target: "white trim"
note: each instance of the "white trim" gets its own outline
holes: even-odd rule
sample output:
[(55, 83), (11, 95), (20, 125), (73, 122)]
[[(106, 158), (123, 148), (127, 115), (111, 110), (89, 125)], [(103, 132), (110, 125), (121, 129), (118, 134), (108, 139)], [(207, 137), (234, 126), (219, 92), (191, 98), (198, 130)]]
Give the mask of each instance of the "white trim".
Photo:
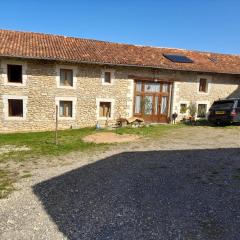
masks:
[(72, 117), (61, 117), (60, 114), (59, 110), (58, 112), (58, 119), (61, 120), (75, 120), (76, 118), (76, 109), (77, 101), (77, 97), (55, 97), (55, 101), (56, 107), (57, 105), (59, 109), (60, 101), (72, 101)]
[[(97, 107), (96, 108), (96, 112), (97, 120), (113, 120), (115, 113), (114, 115), (115, 100), (111, 98), (96, 98), (96, 103)], [(105, 117), (100, 117), (99, 114), (100, 106), (100, 102), (110, 102), (111, 104), (111, 116), (109, 118)]]
[(127, 98), (129, 98), (131, 99), (127, 101), (127, 112), (126, 110), (127, 117), (132, 117), (134, 114), (133, 104), (135, 100), (134, 99), (135, 95), (134, 97), (134, 80), (130, 80), (129, 79), (130, 83), (128, 87), (129, 93), (127, 94)]
[[(65, 65), (57, 65), (56, 68), (56, 80), (57, 88), (70, 89), (76, 89), (77, 83), (77, 67)], [(60, 69), (68, 69), (73, 70), (73, 86), (61, 86), (60, 83)]]
[[(21, 120), (26, 120), (27, 114), (27, 103), (28, 97), (26, 96), (9, 95), (8, 95), (4, 95), (2, 96), (3, 100), (3, 111), (4, 119), (7, 120), (14, 120), (14, 121), (18, 120), (23, 121)], [(13, 117), (9, 116), (9, 113), (8, 100), (12, 100), (11, 99), (19, 100), (23, 100), (23, 116), (21, 117)]]
[(179, 111), (178, 107), (179, 105), (179, 100), (178, 102), (180, 89), (179, 86), (180, 86), (180, 82), (174, 81), (172, 87), (172, 97), (171, 101), (172, 107), (172, 112), (169, 114), (173, 115), (172, 114)]
[[(28, 77), (26, 72), (27, 70), (27, 63), (23, 61), (4, 60), (3, 60), (2, 59), (1, 67), (3, 70), (2, 76), (3, 78), (3, 84), (7, 86), (13, 86), (22, 87), (26, 86), (27, 79)], [(22, 66), (22, 83), (8, 82), (7, 67), (7, 65), (18, 65)]]
[(207, 105), (206, 112), (206, 117), (204, 118), (207, 118), (207, 114), (209, 110), (210, 106), (210, 101), (207, 100), (203, 101), (199, 100), (201, 101), (196, 101), (197, 108), (196, 117), (197, 119), (203, 119), (198, 117), (197, 117), (198, 113), (198, 105), (201, 104), (206, 104)]
[[(113, 85), (115, 78), (115, 70), (113, 69), (102, 69), (101, 72), (101, 79), (102, 85)], [(105, 72), (110, 72), (111, 80), (110, 78), (110, 83), (105, 82)]]
[[(198, 75), (197, 78), (197, 93), (200, 95), (208, 95), (209, 93), (211, 88), (212, 76), (206, 75)], [(200, 78), (201, 79), (206, 79), (206, 84), (207, 90), (208, 91), (204, 92), (199, 91)]]

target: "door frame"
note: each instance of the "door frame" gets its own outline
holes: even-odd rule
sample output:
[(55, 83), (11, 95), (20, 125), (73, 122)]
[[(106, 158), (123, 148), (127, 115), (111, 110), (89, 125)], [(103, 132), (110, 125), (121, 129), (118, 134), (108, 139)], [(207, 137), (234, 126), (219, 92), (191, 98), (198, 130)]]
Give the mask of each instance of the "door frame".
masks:
[[(172, 95), (173, 81), (165, 80), (149, 79), (148, 77), (147, 79), (141, 78), (134, 78), (134, 89), (133, 110), (133, 116), (143, 118), (146, 122), (167, 123), (170, 121), (171, 104), (172, 100)], [(142, 99), (146, 96), (151, 96), (153, 97), (152, 108), (152, 113), (149, 117), (144, 114), (145, 108), (144, 104), (141, 108), (141, 113), (137, 114), (135, 112), (135, 106), (136, 96), (141, 96), (141, 100)], [(160, 83), (160, 92), (146, 92), (144, 91), (145, 85), (145, 83)], [(167, 97), (167, 113), (165, 114), (160, 114), (161, 108), (161, 103), (163, 95)], [(136, 89), (136, 84), (137, 82), (141, 82), (142, 84), (141, 88), (141, 92), (137, 92)], [(163, 83), (168, 84), (168, 91), (166, 92), (162, 92), (162, 85)], [(155, 104), (155, 99), (157, 95), (158, 97), (158, 107), (157, 114), (155, 114), (155, 109), (156, 105)]]

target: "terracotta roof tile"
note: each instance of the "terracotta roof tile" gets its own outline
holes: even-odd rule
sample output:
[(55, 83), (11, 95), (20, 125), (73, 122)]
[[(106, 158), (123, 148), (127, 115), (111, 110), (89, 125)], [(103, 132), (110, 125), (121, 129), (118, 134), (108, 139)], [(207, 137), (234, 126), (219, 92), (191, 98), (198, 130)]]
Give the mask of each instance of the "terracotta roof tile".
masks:
[[(37, 33), (4, 30), (0, 30), (0, 56), (4, 56), (25, 58), (40, 59), (59, 60), (63, 61), (96, 63), (118, 65), (126, 65), (167, 69), (190, 71), (212, 72), (219, 73), (240, 74), (240, 55), (232, 55), (212, 53), (174, 49), (131, 45), (92, 40)], [(174, 63), (164, 57), (163, 54), (182, 54), (192, 59), (195, 63)]]

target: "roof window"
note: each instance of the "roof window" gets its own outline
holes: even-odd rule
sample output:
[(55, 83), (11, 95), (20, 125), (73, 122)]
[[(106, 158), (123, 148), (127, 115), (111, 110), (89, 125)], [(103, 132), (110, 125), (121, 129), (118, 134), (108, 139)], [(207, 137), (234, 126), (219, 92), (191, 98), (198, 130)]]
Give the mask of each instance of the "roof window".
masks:
[(178, 63), (193, 63), (193, 60), (189, 58), (184, 55), (172, 54), (163, 54), (164, 57), (173, 62)]
[(209, 60), (214, 63), (217, 63), (218, 62), (217, 58), (213, 57), (209, 57)]

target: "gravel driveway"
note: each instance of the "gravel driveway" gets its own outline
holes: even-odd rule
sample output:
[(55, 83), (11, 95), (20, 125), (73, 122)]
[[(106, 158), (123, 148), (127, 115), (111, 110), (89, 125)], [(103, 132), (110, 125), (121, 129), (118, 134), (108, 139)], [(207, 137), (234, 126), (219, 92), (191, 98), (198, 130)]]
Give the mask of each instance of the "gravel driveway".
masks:
[(66, 156), (67, 161), (70, 157), (72, 163), (68, 165), (36, 169), (32, 178), (23, 180), (17, 184), (18, 191), (16, 191), (7, 199), (0, 200), (0, 239), (57, 239), (120, 240), (151, 240), (156, 239), (161, 240), (222, 239), (227, 240), (240, 239), (240, 202), (240, 128), (228, 129), (205, 127), (191, 127), (176, 130), (167, 136), (158, 140), (144, 140), (140, 143), (134, 143), (122, 145), (104, 153), (89, 156), (76, 153)]

